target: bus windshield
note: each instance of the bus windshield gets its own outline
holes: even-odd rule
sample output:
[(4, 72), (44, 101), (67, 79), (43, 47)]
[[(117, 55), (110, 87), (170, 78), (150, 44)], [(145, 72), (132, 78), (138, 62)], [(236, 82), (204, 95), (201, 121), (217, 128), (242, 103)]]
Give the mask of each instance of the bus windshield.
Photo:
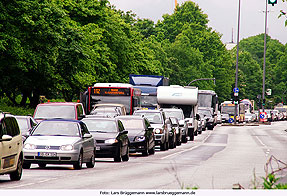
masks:
[[(99, 104), (108, 103), (112, 103), (123, 104), (126, 108), (128, 114), (130, 110), (131, 98), (130, 96), (96, 96), (92, 95), (91, 97), (93, 104)], [(93, 108), (93, 105), (92, 106)]]
[(199, 107), (212, 107), (212, 95), (204, 94), (198, 94), (198, 103)]
[(221, 113), (224, 114), (233, 114), (234, 116), (235, 110), (235, 106), (222, 106)]

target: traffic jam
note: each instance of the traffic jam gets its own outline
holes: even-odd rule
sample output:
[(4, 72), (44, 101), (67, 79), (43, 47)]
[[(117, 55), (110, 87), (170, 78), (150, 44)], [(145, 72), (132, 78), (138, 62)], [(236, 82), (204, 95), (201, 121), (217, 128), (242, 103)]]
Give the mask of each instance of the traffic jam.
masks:
[[(4, 144), (15, 145), (14, 152), (2, 153), (0, 174), (10, 174), (10, 180), (21, 180), (22, 169), (30, 169), (32, 164), (36, 164), (42, 169), (48, 164), (63, 164), (72, 165), (75, 170), (80, 170), (84, 163), (87, 168), (94, 168), (96, 159), (109, 158), (115, 162), (124, 162), (128, 161), (131, 153), (140, 153), (143, 157), (155, 154), (156, 150), (165, 151), (175, 148), (183, 143), (194, 140), (196, 136), (207, 129), (212, 130), (217, 124), (230, 121), (234, 116), (235, 107), (233, 103), (225, 102), (221, 104), (221, 114), (218, 109), (218, 96), (213, 90), (200, 90), (196, 87), (190, 86), (169, 85), (168, 78), (162, 76), (140, 75), (130, 75), (130, 83), (96, 83), (81, 94), (79, 102), (48, 102), (38, 104), (33, 116), (14, 116), (10, 114), (1, 113), (1, 130), (2, 138), (0, 142), (1, 152), (6, 152)], [(251, 110), (252, 103), (247, 100), (245, 103), (240, 104), (238, 114), (243, 110), (246, 115), (243, 120), (247, 122), (256, 121), (256, 114), (251, 112), (251, 119), (247, 110)], [(238, 121), (242, 120), (239, 114)]]

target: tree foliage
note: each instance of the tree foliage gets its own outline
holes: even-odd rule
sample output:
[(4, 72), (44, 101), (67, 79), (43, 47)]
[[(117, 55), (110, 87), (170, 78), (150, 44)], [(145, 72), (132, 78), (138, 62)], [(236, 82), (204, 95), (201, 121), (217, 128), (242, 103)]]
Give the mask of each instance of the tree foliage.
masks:
[[(78, 97), (81, 91), (95, 82), (128, 82), (128, 74), (140, 74), (163, 75), (169, 77), (172, 84), (186, 85), (192, 80), (200, 78), (216, 78), (216, 85), (211, 81), (205, 81), (192, 84), (197, 86), (201, 89), (215, 89), (221, 101), (229, 99), (234, 81), (234, 65), (233, 54), (226, 50), (225, 45), (220, 41), (221, 35), (208, 26), (208, 18), (195, 3), (188, 1), (177, 7), (173, 14), (163, 16), (163, 20), (156, 23), (150, 20), (137, 18), (134, 13), (117, 10), (106, 0), (2, 0), (0, 4), (0, 73), (2, 77), (0, 84), (0, 96), (7, 96), (16, 105), (24, 105), (29, 102), (33, 108), (37, 103), (40, 94), (50, 98), (59, 97), (69, 101)], [(245, 58), (244, 65), (248, 68), (250, 55), (244, 54)], [(276, 62), (271, 61), (275, 57), (269, 56), (270, 61), (275, 67)], [(16, 99), (19, 94), (23, 98), (19, 103)], [(275, 58), (283, 56), (278, 51)], [(248, 81), (255, 81), (253, 77), (248, 77)], [(247, 97), (252, 90), (246, 90)], [(248, 70), (246, 67), (241, 70)]]

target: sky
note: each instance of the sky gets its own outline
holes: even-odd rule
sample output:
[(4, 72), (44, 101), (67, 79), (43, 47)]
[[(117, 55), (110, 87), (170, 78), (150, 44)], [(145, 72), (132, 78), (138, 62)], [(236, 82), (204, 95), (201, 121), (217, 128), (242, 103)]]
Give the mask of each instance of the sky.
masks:
[[(233, 32), (233, 41), (236, 42), (237, 38), (238, 14), (239, 0), (191, 0), (196, 3), (197, 3), (204, 13), (208, 15), (209, 22), (208, 25), (214, 30), (222, 35), (221, 39), (224, 44), (232, 41), (232, 30)], [(116, 8), (125, 11), (131, 11), (136, 14), (140, 18), (147, 18), (156, 22), (162, 19), (162, 14), (172, 14), (174, 11), (175, 0), (109, 0), (111, 4), (116, 6)], [(264, 33), (265, 27), (265, 4), (266, 0), (240, 0), (241, 2), (240, 32), (239, 36), (240, 40), (252, 36)], [(277, 6), (268, 5), (268, 16), (267, 33), (274, 39), (278, 39), (282, 44), (287, 44), (287, 27), (285, 27), (285, 21), (287, 18), (284, 17), (278, 18), (281, 9), (287, 12), (287, 2), (283, 3), (282, 0), (278, 0)], [(179, 5), (188, 0), (177, 0)]]

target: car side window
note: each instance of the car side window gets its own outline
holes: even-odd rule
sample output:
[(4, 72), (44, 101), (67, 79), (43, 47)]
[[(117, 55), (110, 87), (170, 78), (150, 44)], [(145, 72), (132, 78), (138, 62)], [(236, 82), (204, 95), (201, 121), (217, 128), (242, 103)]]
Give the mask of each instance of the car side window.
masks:
[(85, 124), (83, 123), (79, 124), (81, 125), (81, 133), (83, 137), (85, 134), (89, 134), (89, 132)]
[(148, 120), (146, 119), (144, 119), (144, 121), (146, 128), (149, 128), (150, 124)]
[(0, 137), (4, 136), (2, 135), (7, 135), (6, 123), (3, 119), (1, 122), (0, 133)]
[(118, 121), (119, 130), (121, 133), (124, 129), (124, 127), (121, 121)]
[(167, 121), (167, 128), (170, 129), (171, 129), (171, 122), (169, 118)]

